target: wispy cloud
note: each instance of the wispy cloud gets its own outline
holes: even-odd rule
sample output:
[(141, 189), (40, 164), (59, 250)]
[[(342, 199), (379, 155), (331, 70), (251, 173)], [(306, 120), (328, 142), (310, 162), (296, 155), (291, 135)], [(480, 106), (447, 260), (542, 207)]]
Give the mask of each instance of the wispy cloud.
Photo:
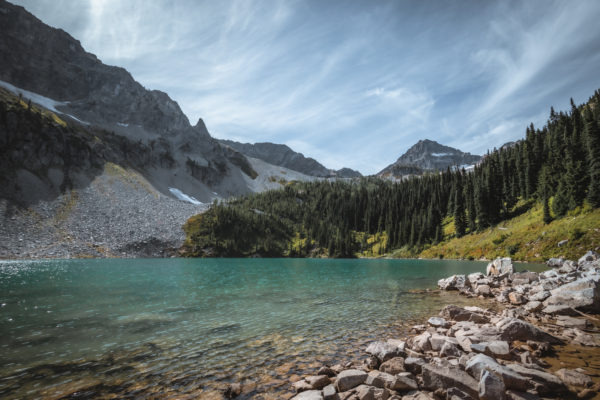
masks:
[(193, 123), (201, 116), (214, 136), (251, 142), (266, 141), (285, 143), (332, 168), (347, 166), (372, 174), (392, 162), (418, 139), (430, 138), (477, 154), (522, 136), (529, 121), (544, 123), (550, 104), (559, 109), (567, 107), (570, 96), (581, 103), (600, 85), (600, 26), (596, 20), (600, 12), (600, 2), (589, 0), (574, 2), (535, 0), (530, 1), (421, 3), (341, 1), (337, 2), (232, 0), (228, 1), (158, 1), (150, 3), (139, 0), (40, 1), (18, 0), (42, 20), (66, 30), (82, 41), (83, 46), (107, 63), (124, 66), (146, 87), (163, 90), (177, 101)]

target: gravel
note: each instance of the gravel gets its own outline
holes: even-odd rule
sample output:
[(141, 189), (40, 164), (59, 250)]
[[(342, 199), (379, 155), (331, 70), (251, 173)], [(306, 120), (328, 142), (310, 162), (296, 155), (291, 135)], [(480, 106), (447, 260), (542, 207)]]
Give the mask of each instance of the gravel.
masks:
[(26, 209), (10, 206), (6, 200), (0, 199), (0, 258), (9, 259), (38, 258), (111, 257), (161, 257), (175, 255), (185, 237), (182, 226), (188, 218), (207, 209), (208, 205), (196, 205), (171, 198), (156, 191), (145, 179), (135, 172), (116, 173), (105, 171), (86, 187), (66, 193), (51, 201), (40, 202)]

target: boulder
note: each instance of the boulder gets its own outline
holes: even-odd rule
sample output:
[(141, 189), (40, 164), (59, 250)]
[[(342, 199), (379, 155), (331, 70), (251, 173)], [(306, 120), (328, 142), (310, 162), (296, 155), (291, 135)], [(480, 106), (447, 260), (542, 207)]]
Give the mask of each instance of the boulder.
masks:
[(305, 391), (291, 398), (293, 399), (290, 400), (323, 400), (322, 392), (319, 390), (308, 390), (310, 391)]
[(386, 386), (389, 390), (402, 391), (417, 390), (418, 389), (418, 385), (415, 377), (412, 373), (408, 372), (403, 372), (396, 375), (393, 382), (388, 386)]
[(492, 341), (488, 342), (482, 342), (475, 344), (471, 344), (471, 350), (476, 351), (474, 352), (482, 353), (494, 358), (501, 358), (506, 359), (510, 358), (509, 344), (505, 341)]
[(458, 321), (468, 321), (476, 323), (485, 323), (489, 322), (489, 318), (481, 313), (479, 312), (472, 311), (453, 305), (448, 305), (441, 311), (440, 315), (451, 320)]
[(380, 371), (394, 375), (405, 371), (404, 366), (404, 358), (400, 357), (395, 357), (381, 364), (379, 368)]
[(303, 379), (307, 382), (308, 382), (311, 387), (311, 389), (319, 390), (323, 388), (331, 383), (330, 378), (326, 375), (318, 375), (314, 376), (308, 376)]
[(376, 341), (368, 345), (366, 349), (366, 353), (370, 354), (376, 357), (380, 362), (384, 362), (392, 358), (402, 355), (402, 353), (397, 345), (392, 344), (388, 342)]
[(483, 370), (481, 375), (479, 383), (479, 400), (504, 400), (506, 388), (503, 381), (496, 375), (487, 370)]
[(587, 253), (578, 260), (578, 264), (581, 265), (587, 262), (590, 262), (598, 260), (600, 258), (600, 254), (594, 251), (588, 251)]
[(323, 388), (322, 392), (323, 398), (323, 400), (336, 400), (340, 399), (333, 384), (330, 384)]
[(293, 383), (292, 386), (295, 390), (297, 393), (309, 390), (314, 390), (314, 389), (311, 384), (306, 381), (305, 379), (302, 379), (298, 381)]
[(377, 388), (381, 388), (385, 387), (386, 382), (391, 381), (395, 378), (392, 375), (382, 372), (375, 370), (374, 371), (370, 371), (364, 383), (367, 385), (376, 387)]
[(433, 394), (425, 392), (419, 391), (417, 392), (412, 392), (406, 395), (402, 396), (401, 400), (437, 400), (437, 398), (433, 396)]
[(555, 306), (568, 307), (584, 311), (598, 309), (600, 306), (600, 284), (595, 280), (591, 278), (582, 278), (558, 287), (550, 291), (551, 295), (544, 302), (544, 307)]
[(520, 375), (531, 379), (538, 383), (536, 389), (541, 395), (550, 394), (554, 395), (566, 392), (567, 389), (563, 382), (556, 376), (547, 372), (525, 367), (519, 364), (510, 364), (505, 366)]
[(328, 366), (324, 365), (326, 366), (323, 366), (318, 370), (317, 375), (326, 375), (329, 377), (335, 377), (336, 374), (334, 370)]
[(562, 368), (554, 373), (567, 385), (574, 387), (579, 387), (583, 388), (592, 386), (593, 383), (590, 377), (576, 370)]
[(432, 350), (435, 351), (439, 352), (442, 348), (445, 343), (448, 342), (458, 345), (457, 339), (452, 337), (450, 337), (446, 336), (435, 333), (429, 338), (430, 345)]
[(575, 318), (570, 316), (560, 315), (557, 318), (556, 323), (557, 325), (566, 327), (571, 328), (586, 329), (588, 325), (588, 321), (586, 319), (580, 318)]
[(375, 388), (371, 386), (368, 386), (363, 384), (363, 385), (358, 386), (356, 389), (356, 395), (359, 400), (375, 400)]
[(478, 280), (486, 278), (484, 274), (480, 272), (475, 272), (477, 273), (474, 273), (467, 275), (467, 282), (473, 287)]
[(475, 293), (479, 295), (486, 296), (491, 296), (491, 289), (489, 285), (480, 285), (475, 288)]
[(529, 312), (536, 312), (540, 311), (543, 307), (543, 303), (540, 301), (530, 301), (522, 307)]
[(508, 257), (503, 258), (496, 258), (493, 262), (489, 263), (486, 269), (486, 275), (490, 276), (491, 275), (496, 275), (511, 274), (515, 272), (514, 267), (512, 263), (512, 259)]
[(460, 357), (462, 354), (461, 350), (460, 350), (456, 344), (446, 341), (442, 347), (440, 351), (440, 356), (443, 357)]
[(417, 375), (421, 373), (421, 369), (422, 365), (426, 364), (425, 360), (421, 358), (411, 357), (409, 357), (404, 360), (404, 369)]
[(364, 371), (353, 369), (348, 369), (350, 370), (345, 370), (339, 373), (336, 380), (335, 385), (338, 392), (343, 392), (351, 389), (365, 382), (367, 375)]
[(532, 301), (539, 301), (541, 302), (551, 296), (551, 293), (549, 291), (545, 290), (542, 290), (538, 292), (529, 296), (529, 300)]
[(422, 375), (424, 388), (434, 391), (439, 388), (446, 388), (455, 387), (477, 399), (479, 390), (477, 381), (464, 371), (457, 367), (447, 367), (430, 364), (422, 365)]
[(509, 400), (540, 400), (540, 397), (536, 394), (525, 392), (510, 390), (509, 389), (506, 393), (506, 399)]
[(553, 268), (560, 268), (563, 264), (565, 260), (561, 257), (562, 258), (550, 258), (546, 263), (548, 267)]
[(508, 296), (510, 303), (514, 305), (520, 305), (526, 302), (526, 298), (521, 294), (516, 292), (510, 292)]
[(527, 391), (530, 387), (528, 378), (520, 375), (517, 373), (499, 364), (492, 358), (483, 354), (477, 354), (468, 361), (465, 368), (466, 372), (470, 374), (471, 376), (480, 378), (483, 371), (488, 370), (500, 376), (505, 385), (509, 389), (514, 389), (520, 391)]
[(411, 348), (416, 351), (421, 352), (425, 352), (431, 350), (431, 345), (429, 341), (431, 334), (428, 332), (423, 332), (422, 334), (415, 336), (411, 339)]
[(530, 340), (552, 343), (553, 344), (562, 344), (561, 340), (543, 331), (530, 323), (514, 318), (507, 318), (495, 324), (500, 331), (499, 339), (505, 341), (511, 342), (517, 340), (525, 341)]
[(466, 285), (466, 275), (455, 275), (438, 281), (438, 287), (443, 290), (457, 290), (464, 289)]
[(428, 319), (428, 324), (433, 327), (438, 328), (448, 328), (451, 324), (443, 318), (439, 317), (432, 317)]

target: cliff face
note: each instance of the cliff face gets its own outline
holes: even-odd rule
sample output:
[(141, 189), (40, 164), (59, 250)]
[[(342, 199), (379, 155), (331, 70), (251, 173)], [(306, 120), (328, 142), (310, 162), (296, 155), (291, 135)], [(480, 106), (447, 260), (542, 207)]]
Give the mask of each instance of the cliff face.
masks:
[(481, 156), (466, 153), (451, 147), (442, 145), (434, 141), (428, 140), (420, 140), (405, 153), (397, 159), (397, 161), (380, 171), (376, 176), (387, 177), (399, 177), (407, 175), (419, 175), (426, 171), (443, 170), (449, 167), (459, 167), (473, 165), (481, 160)]

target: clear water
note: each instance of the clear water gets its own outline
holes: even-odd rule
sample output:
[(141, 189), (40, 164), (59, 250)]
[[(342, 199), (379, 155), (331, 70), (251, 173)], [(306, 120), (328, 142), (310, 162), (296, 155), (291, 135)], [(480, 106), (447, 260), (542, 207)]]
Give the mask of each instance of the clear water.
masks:
[(451, 261), (394, 260), (251, 259), (106, 259), (100, 260), (0, 261), (0, 398), (60, 398), (68, 395), (87, 398), (208, 396), (228, 382), (243, 382), (246, 398), (256, 398), (287, 389), (289, 374), (305, 372), (320, 362), (334, 363), (360, 357), (360, 350), (365, 343), (376, 338), (397, 336), (407, 324), (438, 312), (444, 304), (467, 302), (455, 294), (424, 291), (434, 288), (438, 279), (457, 273), (483, 271), (486, 263)]

